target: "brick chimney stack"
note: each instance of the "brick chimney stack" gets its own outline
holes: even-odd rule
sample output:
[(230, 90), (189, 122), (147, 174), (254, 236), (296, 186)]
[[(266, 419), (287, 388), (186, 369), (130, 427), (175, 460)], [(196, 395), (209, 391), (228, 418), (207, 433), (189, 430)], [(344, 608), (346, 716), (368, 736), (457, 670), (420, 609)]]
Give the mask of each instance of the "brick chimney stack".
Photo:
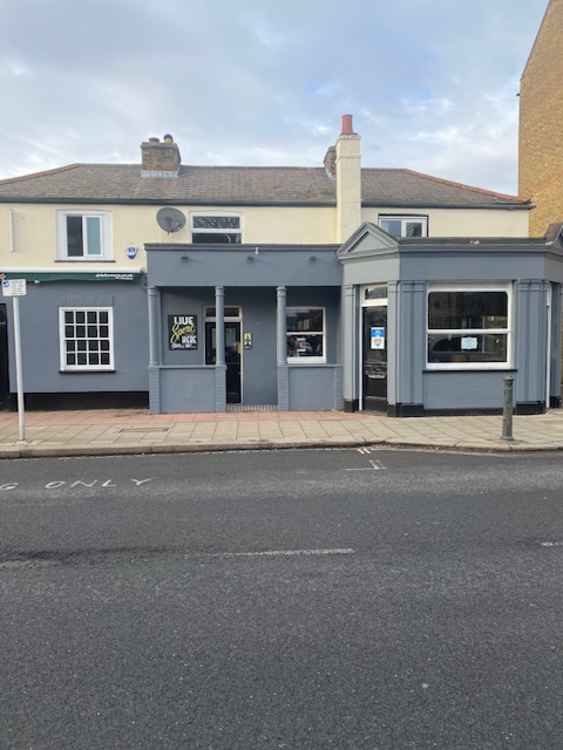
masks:
[(157, 137), (152, 137), (141, 144), (142, 166), (142, 177), (152, 177), (173, 178), (177, 177), (181, 162), (181, 156), (179, 148), (175, 142), (172, 135), (166, 134), (161, 142)]

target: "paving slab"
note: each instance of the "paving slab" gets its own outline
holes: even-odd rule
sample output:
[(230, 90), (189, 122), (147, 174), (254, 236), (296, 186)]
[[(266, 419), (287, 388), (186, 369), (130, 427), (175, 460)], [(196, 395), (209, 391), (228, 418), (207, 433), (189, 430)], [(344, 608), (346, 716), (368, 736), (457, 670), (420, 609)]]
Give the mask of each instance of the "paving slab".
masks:
[(268, 412), (156, 415), (140, 409), (41, 412), (27, 413), (28, 442), (24, 445), (17, 444), (17, 414), (10, 412), (0, 412), (0, 457), (62, 456), (233, 450), (262, 448), (339, 447), (372, 445), (441, 450), (514, 452), (563, 451), (563, 410), (552, 410), (543, 415), (519, 416), (514, 419), (514, 442), (505, 442), (500, 439), (502, 420), (501, 416), (433, 417), (393, 419), (379, 413), (309, 412)]

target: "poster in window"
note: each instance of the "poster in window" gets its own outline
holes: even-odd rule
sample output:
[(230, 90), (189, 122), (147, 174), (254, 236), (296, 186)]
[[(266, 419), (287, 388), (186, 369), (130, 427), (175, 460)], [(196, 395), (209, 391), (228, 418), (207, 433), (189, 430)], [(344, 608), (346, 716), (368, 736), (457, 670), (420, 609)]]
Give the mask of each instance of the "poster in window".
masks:
[(462, 351), (476, 351), (478, 348), (478, 338), (471, 336), (465, 336), (461, 338), (461, 347)]
[(197, 315), (168, 315), (168, 337), (170, 350), (197, 350), (198, 346), (198, 338)]
[(371, 327), (370, 332), (370, 350), (385, 350), (385, 327)]

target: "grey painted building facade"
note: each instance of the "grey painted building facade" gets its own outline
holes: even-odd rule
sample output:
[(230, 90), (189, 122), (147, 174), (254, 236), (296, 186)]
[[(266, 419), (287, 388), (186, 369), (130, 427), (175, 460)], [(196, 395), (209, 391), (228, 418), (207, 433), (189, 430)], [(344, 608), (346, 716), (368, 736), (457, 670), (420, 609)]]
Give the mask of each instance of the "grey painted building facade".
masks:
[[(381, 409), (394, 416), (501, 410), (504, 375), (513, 373), (515, 407), (521, 413), (537, 413), (560, 402), (561, 285), (563, 281), (563, 243), (558, 229), (542, 240), (396, 239), (373, 224), (364, 224), (345, 244), (320, 246), (148, 244), (146, 274), (34, 274), (29, 275), (29, 292), (22, 304), (25, 391), (31, 401), (76, 393), (77, 401), (148, 400), (152, 412), (210, 412), (242, 407), (286, 410)], [(10, 390), (14, 391), (13, 342), (9, 336)], [(6, 304), (7, 322), (10, 331), (10, 306)], [(79, 369), (86, 363), (92, 366), (87, 373)]]

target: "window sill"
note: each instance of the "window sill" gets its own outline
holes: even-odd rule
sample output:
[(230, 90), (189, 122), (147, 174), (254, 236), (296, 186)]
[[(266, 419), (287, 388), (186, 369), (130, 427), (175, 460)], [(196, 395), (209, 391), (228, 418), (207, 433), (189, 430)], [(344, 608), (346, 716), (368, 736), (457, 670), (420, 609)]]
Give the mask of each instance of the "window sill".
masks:
[(327, 364), (326, 360), (320, 360), (311, 359), (307, 361), (296, 359), (289, 359), (288, 357), (287, 364), (290, 366), (314, 366), (325, 365)]
[(517, 369), (510, 366), (500, 366), (487, 367), (479, 366), (472, 367), (462, 366), (449, 366), (427, 367), (422, 371), (425, 373), (455, 373), (459, 374), (492, 373), (498, 372), (511, 373), (517, 372)]
[(116, 261), (112, 258), (89, 258), (56, 258), (54, 263), (113, 263)]
[(74, 369), (59, 369), (59, 373), (64, 375), (75, 374), (94, 374), (115, 373), (117, 369), (113, 368), (102, 368), (90, 367), (92, 368)]

